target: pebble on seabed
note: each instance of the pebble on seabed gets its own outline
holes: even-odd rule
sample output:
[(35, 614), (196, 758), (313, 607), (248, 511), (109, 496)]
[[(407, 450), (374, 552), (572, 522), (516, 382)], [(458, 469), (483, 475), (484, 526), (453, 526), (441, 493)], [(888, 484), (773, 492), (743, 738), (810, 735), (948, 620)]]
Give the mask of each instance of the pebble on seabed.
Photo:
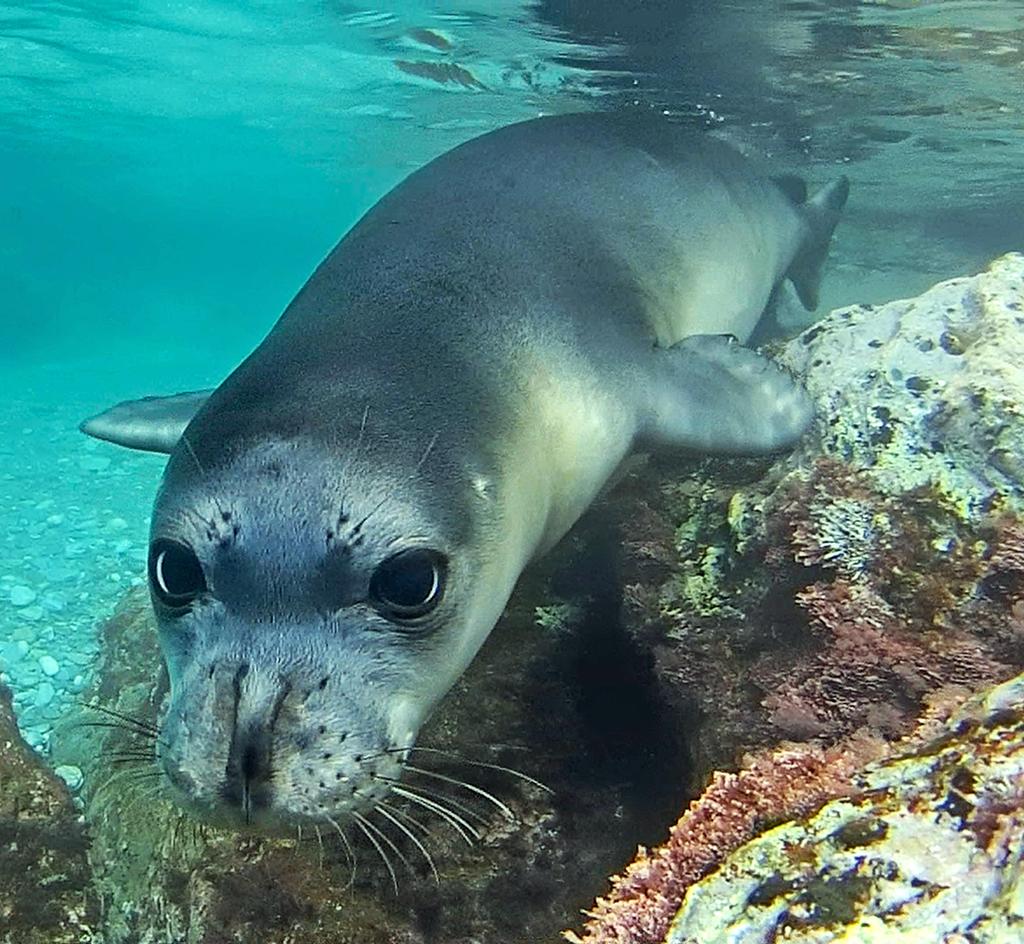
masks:
[(72, 765), (60, 765), (55, 768), (55, 773), (64, 780), (70, 790), (75, 791), (80, 787), (83, 781), (83, 773), (79, 767)]
[(54, 685), (47, 681), (43, 681), (36, 687), (34, 705), (40, 708), (45, 707), (50, 704), (56, 693)]
[(9, 590), (9, 598), (11, 603), (16, 607), (24, 607), (30, 605), (36, 598), (36, 592), (27, 586), (21, 585), (16, 585)]
[(144, 581), (147, 522), (162, 467), (80, 435), (76, 423), (110, 397), (95, 393), (98, 402), (61, 398), (44, 404), (36, 393), (29, 399), (8, 398), (0, 404), (0, 423), (9, 429), (33, 428), (33, 448), (0, 474), (0, 513), (8, 524), (0, 548), (0, 679), (14, 694), (14, 709), (22, 734), (33, 748), (45, 752), (54, 727), (87, 690), (98, 653), (97, 625), (109, 616), (124, 591)]

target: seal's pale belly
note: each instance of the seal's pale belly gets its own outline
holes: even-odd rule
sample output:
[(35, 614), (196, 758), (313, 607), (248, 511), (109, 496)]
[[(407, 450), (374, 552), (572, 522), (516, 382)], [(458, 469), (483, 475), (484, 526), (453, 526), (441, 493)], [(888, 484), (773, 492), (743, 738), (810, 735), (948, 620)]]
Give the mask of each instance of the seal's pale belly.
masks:
[(370, 816), (398, 784), (421, 723), (466, 667), (497, 620), (524, 566), (568, 531), (633, 449), (764, 452), (791, 446), (811, 421), (810, 405), (797, 384), (768, 361), (723, 335), (748, 339), (773, 291), (788, 277), (807, 303), (815, 298), (818, 272), (847, 192), (841, 180), (807, 200), (801, 182), (776, 184), (723, 144), (658, 120), (592, 115), (541, 119), (486, 134), (435, 160), (383, 198), (325, 259), (261, 345), (215, 391), (121, 404), (83, 424), (86, 432), (130, 446), (171, 453), (152, 520), (149, 579), (172, 690), (162, 724), (159, 763), (178, 800), (205, 818), (275, 830)]

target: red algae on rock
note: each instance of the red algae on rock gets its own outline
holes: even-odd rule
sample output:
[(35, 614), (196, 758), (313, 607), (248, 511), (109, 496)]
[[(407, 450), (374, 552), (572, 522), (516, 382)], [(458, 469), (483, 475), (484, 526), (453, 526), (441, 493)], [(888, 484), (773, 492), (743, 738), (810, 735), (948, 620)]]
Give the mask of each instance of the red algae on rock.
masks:
[(722, 859), (719, 869), (687, 889), (664, 944), (724, 944), (728, 942), (785, 940), (794, 944), (824, 944), (834, 941), (878, 942), (900, 940), (994, 944), (1019, 940), (1024, 932), (1024, 733), (1024, 676), (1019, 676), (971, 700), (935, 733), (919, 732), (856, 775), (854, 794), (831, 800), (810, 813), (762, 834)]
[(581, 935), (568, 930), (563, 937), (573, 944), (661, 944), (686, 889), (714, 869), (730, 852), (768, 827), (805, 814), (827, 800), (853, 792), (852, 774), (868, 760), (882, 752), (881, 744), (865, 740), (853, 742), (844, 748), (828, 750), (813, 747), (785, 748), (753, 758), (739, 773), (716, 772), (707, 788), (671, 829), (667, 843), (652, 851), (640, 848), (636, 859), (622, 875), (613, 879), (610, 894), (596, 901)]

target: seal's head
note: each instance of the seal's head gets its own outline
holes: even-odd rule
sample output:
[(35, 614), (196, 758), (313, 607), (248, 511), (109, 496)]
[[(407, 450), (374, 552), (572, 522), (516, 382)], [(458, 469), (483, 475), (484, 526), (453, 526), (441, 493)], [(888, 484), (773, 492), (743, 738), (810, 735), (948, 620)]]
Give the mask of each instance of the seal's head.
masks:
[(171, 686), (158, 749), (159, 762), (177, 800), (202, 819), (274, 833), (370, 811), (394, 788), (423, 720), (469, 662), (499, 614), (507, 595), (492, 590), (476, 599), (467, 588), (482, 586), (477, 572), (487, 564), (471, 551), (481, 543), (472, 536), (486, 525), (488, 502), (478, 483), (454, 480), (445, 471), (444, 458), (425, 464), (433, 440), (401, 469), (371, 461), (357, 449), (342, 459), (312, 440), (263, 440), (210, 465), (200, 460), (186, 439), (171, 457), (154, 513), (149, 554), (149, 582)]

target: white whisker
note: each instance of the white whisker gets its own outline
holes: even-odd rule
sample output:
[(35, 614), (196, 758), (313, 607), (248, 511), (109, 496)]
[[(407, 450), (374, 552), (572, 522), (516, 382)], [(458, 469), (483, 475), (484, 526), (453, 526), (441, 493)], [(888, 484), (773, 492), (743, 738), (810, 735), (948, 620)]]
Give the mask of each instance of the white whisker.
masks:
[(427, 770), (409, 765), (405, 765), (405, 769), (413, 773), (433, 778), (462, 788), (480, 796), (495, 805), (507, 819), (514, 821), (516, 817), (510, 808), (487, 791), (473, 784), (432, 771)]
[(365, 819), (353, 810), (348, 812), (352, 815), (357, 825), (375, 848), (385, 865), (391, 878), (392, 883), (396, 896), (399, 891), (397, 877), (393, 867), (382, 847), (366, 824)]
[(381, 827), (375, 824), (370, 820), (369, 815), (365, 816), (355, 811), (351, 811), (352, 817), (357, 817), (381, 839), (395, 854), (413, 877), (416, 877), (416, 872), (412, 867), (409, 861), (394, 842)]
[(480, 768), (493, 770), (511, 775), (525, 782), (537, 787), (550, 794), (555, 793), (552, 789), (540, 781), (516, 769), (487, 762), (469, 760), (458, 754), (434, 748), (422, 747), (414, 747), (400, 749), (408, 751), (433, 754), (446, 757), (463, 764)]
[(385, 809), (382, 803), (378, 803), (374, 808), (379, 814), (387, 819), (407, 836), (419, 850), (424, 857), (428, 864), (432, 873), (435, 883), (439, 884), (439, 878), (436, 867), (432, 858), (426, 848), (414, 834), (402, 823), (394, 816)]
[(481, 838), (480, 833), (471, 825), (455, 813), (431, 799), (421, 796), (402, 787), (393, 786), (392, 790), (396, 795), (401, 796), (429, 811), (433, 812), (455, 829), (468, 845), (472, 846), (474, 841)]
[[(341, 826), (331, 816), (325, 816), (327, 821), (338, 833), (347, 852), (347, 856), (352, 864), (352, 869), (349, 881), (343, 890), (351, 888), (355, 881), (357, 868), (357, 861), (354, 850), (347, 836)], [(322, 839), (319, 828), (317, 828), (317, 835), (322, 847)]]
[(411, 783), (387, 777), (376, 775), (376, 779), (386, 782), (392, 785), (400, 785), (408, 790), (412, 790), (423, 796), (430, 798), (437, 802), (443, 802), (447, 808), (456, 810), (485, 827), (489, 822), (488, 818), (466, 804), (449, 795), (420, 783)]

